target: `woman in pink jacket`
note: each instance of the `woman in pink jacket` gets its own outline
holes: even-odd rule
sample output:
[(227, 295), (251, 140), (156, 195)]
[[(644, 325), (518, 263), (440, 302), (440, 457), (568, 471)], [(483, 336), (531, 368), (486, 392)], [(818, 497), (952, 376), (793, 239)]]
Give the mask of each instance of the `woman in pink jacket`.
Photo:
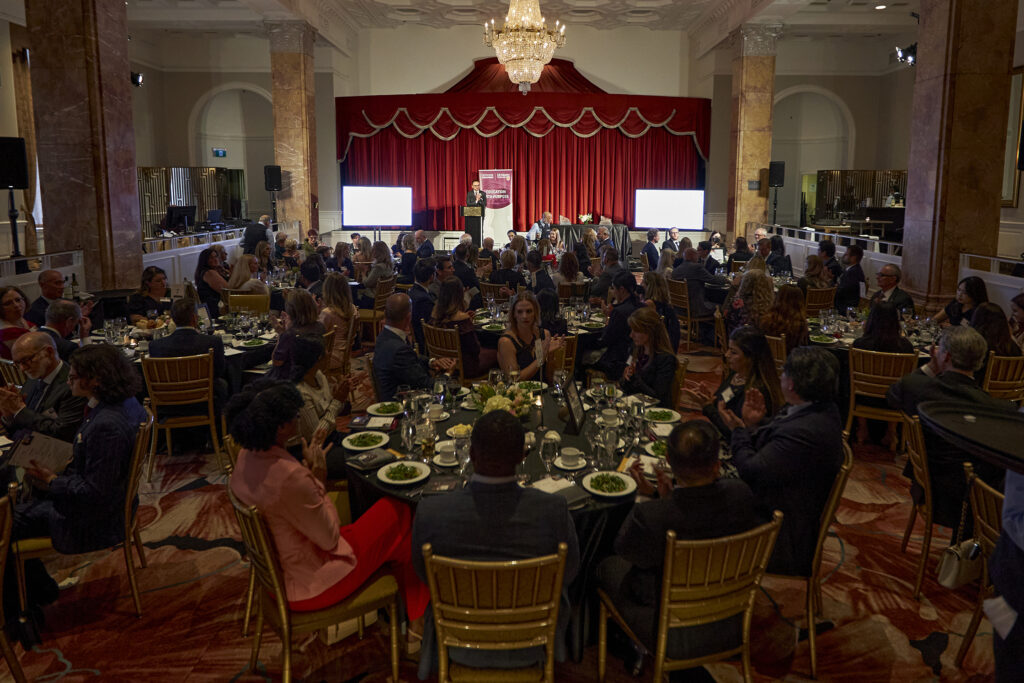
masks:
[(295, 386), (285, 382), (255, 383), (233, 398), (226, 411), (231, 435), (242, 447), (229, 484), (236, 497), (261, 511), (276, 546), (291, 610), (310, 611), (325, 608), (347, 598), (381, 567), (388, 564), (400, 587), (413, 632), (421, 632), (421, 621), (429, 599), (429, 589), (416, 576), (411, 559), (411, 535), (412, 511), (409, 506), (390, 498), (381, 499), (352, 524), (340, 526), (336, 508), (326, 494), (324, 484), (326, 472), (322, 433), (318, 432), (310, 445), (303, 438), (303, 461), (298, 461), (283, 446), (297, 432), (299, 411), (304, 401)]

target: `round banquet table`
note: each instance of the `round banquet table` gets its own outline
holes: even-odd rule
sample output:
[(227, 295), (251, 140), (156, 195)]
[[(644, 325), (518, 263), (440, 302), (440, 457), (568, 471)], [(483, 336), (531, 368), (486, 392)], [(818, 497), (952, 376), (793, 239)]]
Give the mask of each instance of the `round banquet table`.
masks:
[[(570, 511), (579, 542), (581, 570), (568, 588), (571, 610), (567, 636), (570, 655), (578, 662), (582, 659), (584, 645), (587, 641), (596, 603), (591, 604), (590, 596), (594, 594), (590, 569), (606, 556), (613, 554), (614, 540), (634, 501), (635, 493), (624, 497), (610, 498), (587, 496), (581, 506), (573, 506)], [(382, 483), (376, 476), (376, 470), (364, 471), (346, 466), (352, 518), (359, 516), (383, 496), (392, 496), (416, 506), (426, 482), (413, 488), (392, 486)], [(524, 422), (524, 430), (533, 431), (543, 421), (543, 425), (561, 434), (561, 446), (573, 446), (588, 454), (594, 449), (582, 436), (564, 434), (565, 422), (558, 418), (558, 410), (563, 402), (544, 391), (542, 410), (532, 409), (529, 420)], [(520, 471), (530, 475), (530, 482), (542, 478), (546, 473), (539, 451), (539, 443), (530, 449)], [(438, 423), (438, 432), (442, 434), (453, 425), (473, 423), (480, 413), (456, 408), (449, 420)], [(457, 474), (457, 468), (441, 468), (432, 465), (430, 479)], [(400, 454), (403, 450), (398, 429), (391, 432), (389, 447)], [(558, 469), (552, 465), (552, 473), (559, 473)]]
[(1024, 440), (1024, 414), (994, 410), (973, 404), (953, 401), (930, 401), (919, 404), (918, 411), (921, 421), (936, 433), (967, 452), (995, 465), (1024, 475), (1024, 449), (1020, 448)]

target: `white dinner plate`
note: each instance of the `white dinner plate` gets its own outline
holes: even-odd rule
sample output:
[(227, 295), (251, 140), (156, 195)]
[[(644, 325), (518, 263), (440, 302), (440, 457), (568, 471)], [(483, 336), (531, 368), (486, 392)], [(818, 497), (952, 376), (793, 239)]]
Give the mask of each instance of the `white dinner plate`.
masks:
[[(386, 447), (389, 442), (389, 436), (384, 432), (369, 430), (350, 434), (342, 440), (341, 445), (349, 450), (358, 451), (365, 451), (380, 447)], [(366, 435), (376, 435), (382, 438), (371, 445), (366, 445), (360, 446), (353, 443), (357, 438)]]
[[(681, 419), (681, 415), (677, 412), (673, 410), (664, 408), (649, 408), (645, 413), (645, 418), (649, 421), (655, 423), (673, 423), (678, 421)], [(666, 412), (671, 414), (669, 418), (656, 419), (651, 416), (651, 412)]]
[[(390, 401), (388, 402), (380, 402), (370, 405), (367, 409), (367, 413), (373, 416), (386, 417), (393, 417), (402, 413), (402, 404), (398, 401)], [(381, 409), (385, 406), (397, 406), (396, 410), (389, 412)]]
[(232, 342), (232, 346), (239, 349), (244, 349), (259, 348), (268, 344), (269, 342), (265, 340), (257, 338), (258, 339), (254, 339), (241, 341), (236, 339)]
[[(517, 383), (517, 386), (521, 389), (525, 391), (542, 391), (548, 389), (548, 384), (543, 382), (528, 380)], [(539, 384), (539, 389), (534, 386)], [(523, 386), (528, 385), (530, 386)]]
[[(399, 486), (405, 486), (417, 483), (427, 478), (431, 472), (429, 465), (419, 461), (403, 460), (397, 462), (388, 464), (378, 469), (376, 473), (377, 478), (382, 482), (390, 485)], [(405, 465), (416, 469), (418, 473), (415, 477), (402, 480), (393, 480), (388, 477), (388, 472), (393, 468), (400, 465)]]
[[(636, 491), (636, 482), (628, 475), (613, 471), (602, 471), (588, 474), (582, 480), (581, 484), (584, 489), (593, 495), (608, 497), (621, 497), (630, 495)], [(591, 485), (591, 481), (596, 477), (602, 475), (610, 475), (620, 478), (626, 485), (622, 491), (611, 493), (598, 490)]]
[(464, 410), (471, 411), (476, 411), (481, 410), (482, 406), (474, 401), (469, 400), (465, 400), (460, 403), (460, 407)]
[(646, 445), (644, 450), (650, 455), (654, 457), (661, 458), (665, 458), (667, 451), (659, 455), (654, 449), (655, 443), (663, 443), (665, 442), (652, 441)]

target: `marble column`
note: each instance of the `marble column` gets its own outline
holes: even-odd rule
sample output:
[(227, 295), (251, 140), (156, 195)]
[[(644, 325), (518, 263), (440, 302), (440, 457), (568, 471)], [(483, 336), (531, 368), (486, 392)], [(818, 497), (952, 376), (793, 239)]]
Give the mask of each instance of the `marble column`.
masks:
[(270, 22), (266, 24), (270, 40), (274, 129), (275, 163), (282, 167), (283, 189), (278, 193), (277, 213), (279, 222), (299, 221), (301, 225), (300, 244), (309, 229), (318, 230), (318, 198), (316, 145), (315, 132), (314, 29), (306, 22)]
[(958, 282), (959, 254), (965, 252), (994, 256), (997, 252), (1001, 197), (1001, 183), (1009, 106), (1010, 76), (1015, 39), (1016, 3), (981, 0), (922, 0), (913, 102), (903, 257), (903, 278), (901, 286), (932, 312), (952, 299)]
[(31, 78), (47, 252), (81, 249), (84, 253), (85, 287), (93, 291), (137, 287), (142, 267), (141, 230), (138, 197), (125, 3), (121, 0), (33, 0), (24, 4), (31, 45)]
[[(727, 228), (730, 233), (729, 237), (746, 236), (745, 224), (750, 221), (763, 222), (767, 220), (768, 201), (767, 170), (771, 159), (775, 58), (775, 42), (781, 31), (781, 25), (744, 25), (734, 34), (735, 52), (732, 62), (732, 111), (730, 145), (730, 176), (727, 212)], [(761, 186), (751, 189), (751, 182), (757, 182)]]

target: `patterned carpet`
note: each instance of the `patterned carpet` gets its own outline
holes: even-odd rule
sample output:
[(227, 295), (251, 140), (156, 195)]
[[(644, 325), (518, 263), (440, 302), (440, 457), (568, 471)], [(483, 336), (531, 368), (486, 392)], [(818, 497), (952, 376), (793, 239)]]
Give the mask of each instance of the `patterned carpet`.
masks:
[[(138, 571), (144, 613), (141, 619), (134, 617), (121, 551), (66, 557), (55, 556), (46, 564), (59, 580), (75, 580), (47, 610), (43, 644), (24, 654), (19, 644), (15, 648), (29, 681), (247, 681), (280, 680), (279, 643), (274, 635), (265, 636), (259, 672), (243, 674), (250, 643), (239, 633), (248, 570), (240, 556), (240, 535), (212, 457), (160, 457), (152, 484), (143, 484), (140, 519), (149, 568)], [(975, 585), (951, 593), (934, 582), (934, 568), (949, 532), (938, 530), (920, 602), (911, 598), (913, 574), (922, 530), (920, 524), (905, 555), (898, 548), (910, 509), (907, 484), (890, 452), (871, 446), (855, 449), (856, 461), (823, 561), (824, 616), (818, 627), (819, 681), (992, 681), (991, 628), (984, 620), (961, 670), (952, 663), (976, 600)], [(752, 643), (756, 680), (808, 681), (810, 669), (802, 612), (803, 583), (768, 577), (756, 605)], [(315, 641), (296, 657), (293, 670), (311, 680), (383, 682), (388, 679), (385, 635), (376, 625), (361, 642), (353, 637), (328, 649)], [(590, 646), (583, 661), (556, 666), (556, 681), (596, 681), (596, 646)], [(739, 663), (723, 663), (707, 667), (717, 681), (742, 681)], [(609, 682), (633, 680), (614, 657), (609, 662)], [(414, 680), (415, 664), (405, 662), (402, 680)], [(716, 383), (714, 373), (690, 377)], [(1, 680), (11, 680), (5, 664), (0, 664)]]

